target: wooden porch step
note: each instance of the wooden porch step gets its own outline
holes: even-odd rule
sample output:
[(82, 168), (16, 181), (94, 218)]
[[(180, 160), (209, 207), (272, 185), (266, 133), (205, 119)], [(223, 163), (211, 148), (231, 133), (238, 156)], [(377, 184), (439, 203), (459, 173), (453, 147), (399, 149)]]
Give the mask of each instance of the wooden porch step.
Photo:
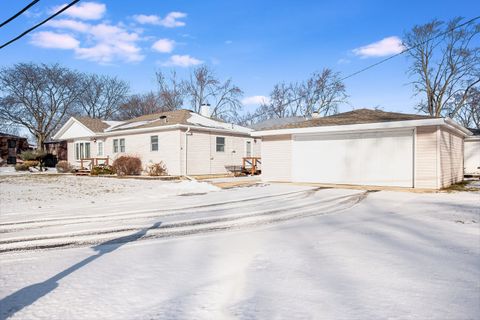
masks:
[(90, 170), (86, 169), (80, 169), (76, 171), (75, 175), (80, 176), (85, 176), (90, 175)]

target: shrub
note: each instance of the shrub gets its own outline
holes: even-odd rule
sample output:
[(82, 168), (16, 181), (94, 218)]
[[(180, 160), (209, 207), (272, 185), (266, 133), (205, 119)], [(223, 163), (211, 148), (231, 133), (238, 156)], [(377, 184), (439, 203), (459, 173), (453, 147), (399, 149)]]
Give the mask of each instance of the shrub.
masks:
[(90, 174), (93, 175), (98, 175), (102, 174), (103, 175), (110, 175), (115, 173), (115, 172), (112, 166), (106, 165), (102, 165), (100, 166), (94, 166), (91, 170)]
[(21, 153), (19, 157), (23, 160), (25, 161), (34, 160), (39, 160), (45, 157), (48, 154), (44, 151), (38, 150), (26, 150)]
[(31, 168), (29, 167), (36, 167), (39, 165), (39, 161), (30, 160), (28, 161), (24, 161), (23, 163), (19, 163), (15, 165), (15, 170), (18, 171), (27, 171)]
[(63, 160), (61, 161), (59, 161), (56, 166), (57, 172), (62, 173), (67, 173), (72, 171), (73, 170), (73, 166), (68, 163), (67, 161)]
[(147, 167), (147, 172), (149, 176), (160, 176), (167, 175), (167, 169), (165, 165), (161, 160), (159, 163), (155, 163), (151, 164)]
[(142, 165), (141, 160), (138, 156), (134, 156), (124, 155), (126, 156), (121, 156), (114, 160), (113, 164), (113, 168), (117, 175), (140, 175), (142, 171)]
[(27, 151), (23, 151), (20, 155), (20, 158), (25, 161), (37, 161), (37, 167), (39, 164), (39, 170), (43, 172), (44, 163), (45, 157), (46, 159), (47, 154), (45, 151), (41, 150), (33, 150), (35, 151), (29, 150), (25, 150)]

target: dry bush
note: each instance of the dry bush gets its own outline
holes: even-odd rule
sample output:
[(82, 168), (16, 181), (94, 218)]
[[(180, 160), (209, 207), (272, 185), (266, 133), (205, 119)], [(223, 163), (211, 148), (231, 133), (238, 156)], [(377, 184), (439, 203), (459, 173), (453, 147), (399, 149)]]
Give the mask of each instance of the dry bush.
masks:
[(62, 160), (63, 161), (59, 161), (56, 166), (57, 172), (62, 173), (68, 173), (72, 171), (73, 170), (73, 166), (68, 163), (68, 161)]
[(27, 160), (29, 161), (24, 161), (23, 163), (19, 163), (15, 165), (15, 170), (18, 171), (27, 171), (31, 168), (29, 167), (36, 167), (39, 165), (39, 161), (31, 160)]
[(149, 165), (147, 169), (147, 172), (149, 176), (163, 176), (168, 174), (167, 169), (163, 161), (158, 162), (160, 163), (154, 163)]
[(110, 175), (115, 173), (114, 169), (112, 166), (106, 165), (101, 165), (97, 166), (94, 166), (91, 170), (90, 174), (93, 175)]
[(126, 175), (140, 175), (142, 171), (142, 165), (140, 157), (136, 156), (126, 155), (119, 157), (115, 159), (112, 165), (113, 169), (117, 174), (121, 176)]

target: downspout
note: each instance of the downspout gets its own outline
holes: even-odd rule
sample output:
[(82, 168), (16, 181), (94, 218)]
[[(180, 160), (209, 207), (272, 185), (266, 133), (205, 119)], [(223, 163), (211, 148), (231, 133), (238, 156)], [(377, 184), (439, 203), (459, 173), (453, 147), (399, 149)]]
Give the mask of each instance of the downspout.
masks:
[(191, 130), (190, 126), (188, 126), (186, 132), (185, 130), (185, 134), (184, 153), (185, 153), (184, 160), (185, 158), (184, 167), (184, 175), (187, 179), (192, 180), (196, 180), (188, 176), (188, 136), (191, 135), (190, 130)]

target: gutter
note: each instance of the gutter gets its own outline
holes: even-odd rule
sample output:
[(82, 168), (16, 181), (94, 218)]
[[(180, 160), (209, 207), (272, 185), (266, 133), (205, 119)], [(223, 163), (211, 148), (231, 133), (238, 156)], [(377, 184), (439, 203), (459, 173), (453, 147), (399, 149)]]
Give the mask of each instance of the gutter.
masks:
[(387, 122), (382, 122), (346, 125), (322, 126), (298, 128), (277, 129), (257, 131), (250, 134), (254, 137), (273, 136), (277, 135), (296, 134), (321, 133), (349, 132), (366, 131), (411, 128), (422, 126), (435, 126), (439, 125), (448, 126), (459, 132), (464, 136), (472, 135), (472, 133), (449, 118), (438, 118), (436, 119), (414, 120)]

